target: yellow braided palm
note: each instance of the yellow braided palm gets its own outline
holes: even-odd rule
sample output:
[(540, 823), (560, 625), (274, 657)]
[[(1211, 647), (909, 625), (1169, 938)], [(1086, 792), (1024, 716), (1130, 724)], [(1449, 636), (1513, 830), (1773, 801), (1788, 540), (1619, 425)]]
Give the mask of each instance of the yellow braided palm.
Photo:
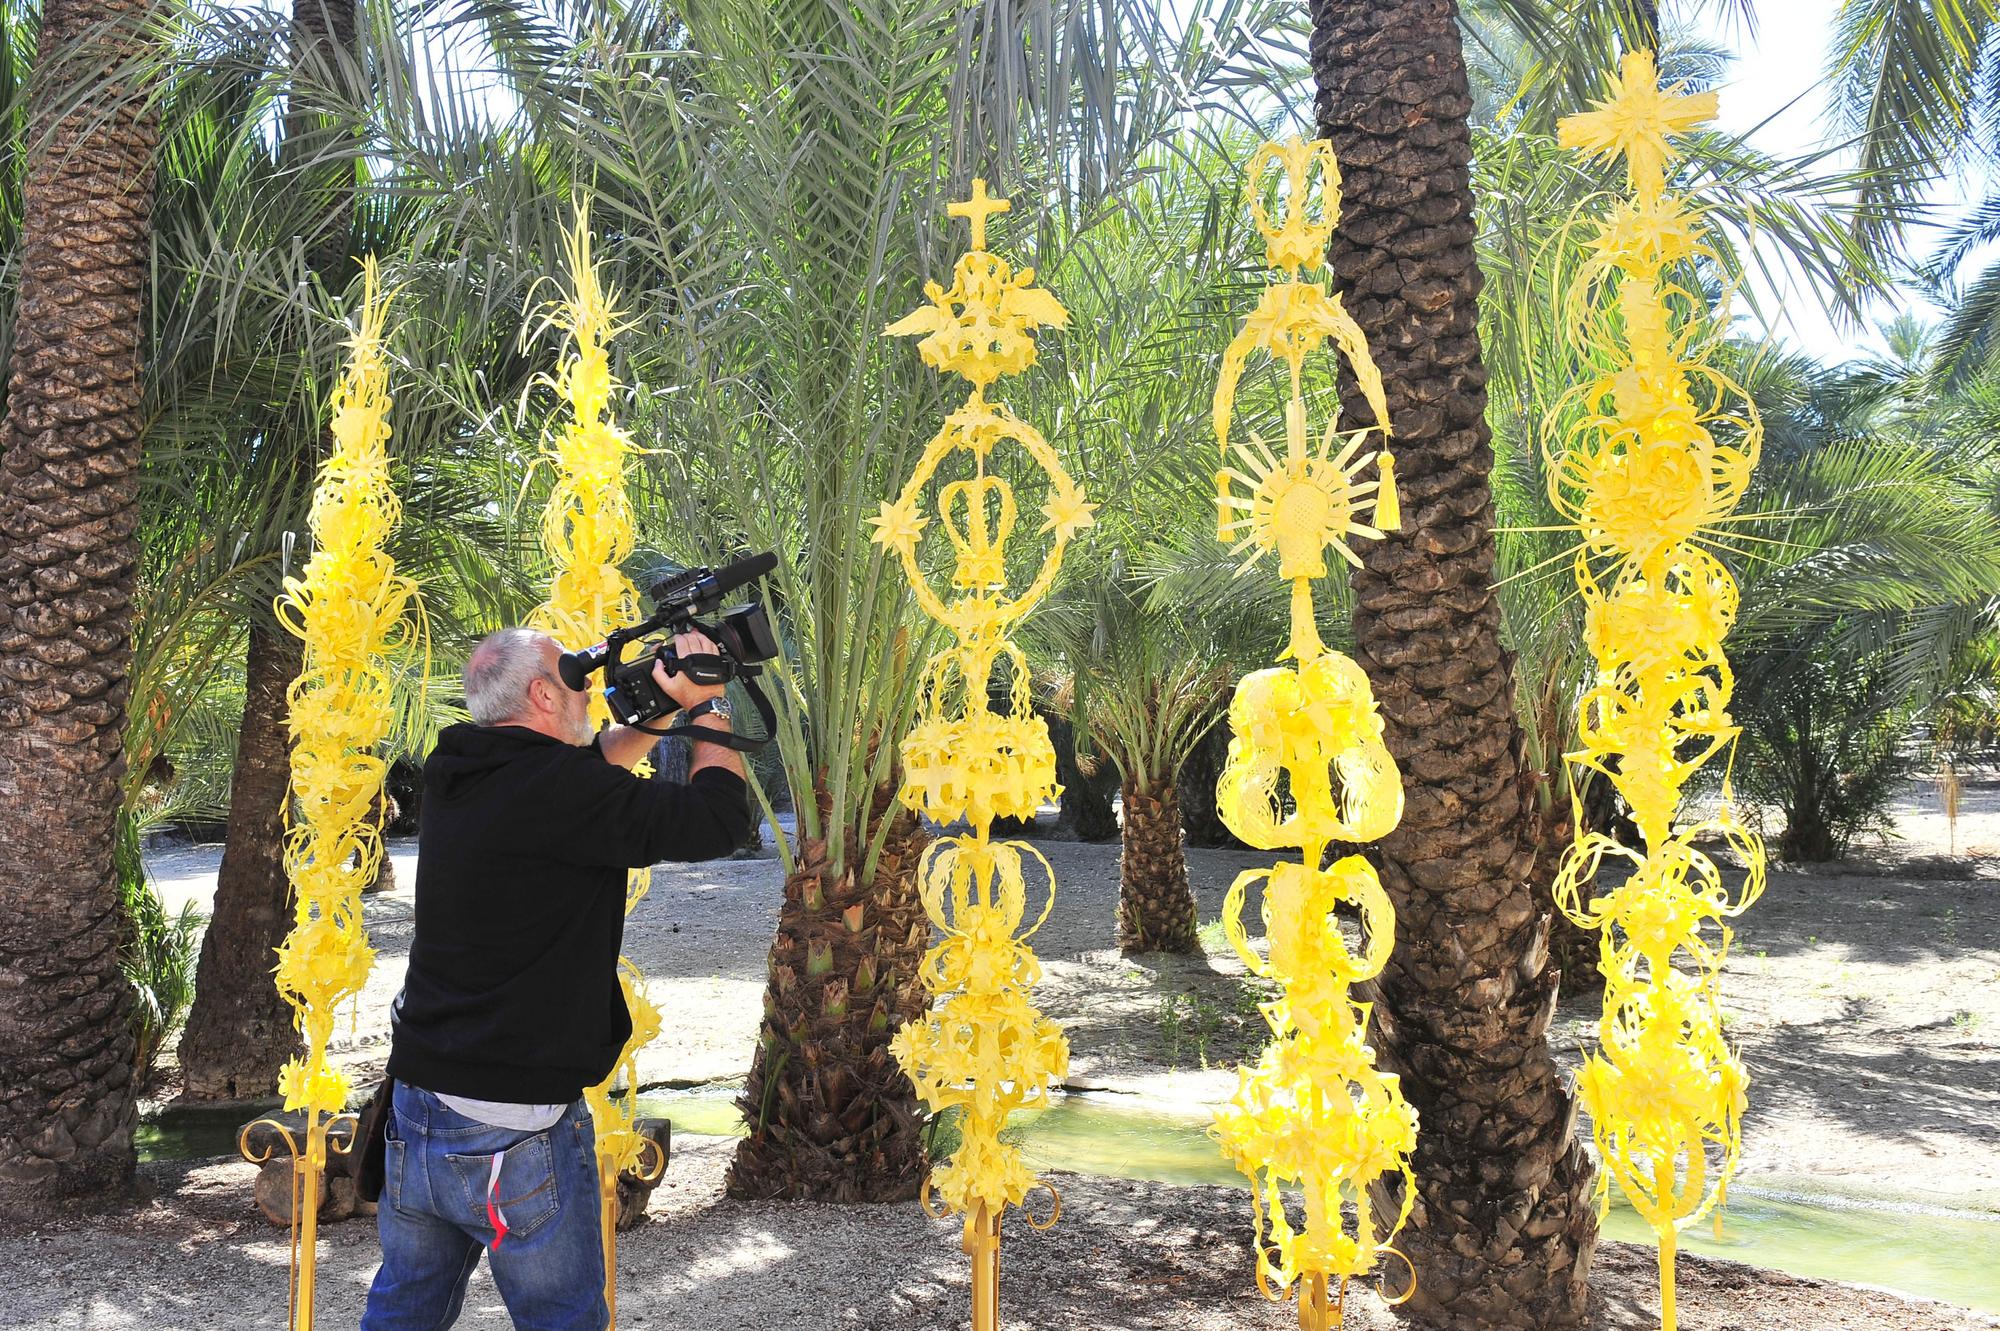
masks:
[[(1282, 282), (1272, 286), (1226, 354), (1214, 401), (1215, 433), (1227, 461), (1234, 397), (1250, 350), (1263, 349), (1289, 373), (1285, 452), (1279, 458), (1254, 435), (1233, 445), (1238, 463), (1217, 473), (1219, 537), (1250, 557), (1277, 554), (1279, 575), (1293, 586), (1290, 664), (1253, 672), (1240, 680), (1230, 707), (1231, 745), (1217, 789), (1218, 814), (1239, 837), (1261, 849), (1299, 848), (1302, 859), (1240, 874), (1227, 896), (1222, 915), (1229, 942), (1252, 972), (1278, 982), (1282, 996), (1262, 1006), (1274, 1037), (1255, 1067), (1240, 1068), (1237, 1093), (1217, 1114), (1214, 1132), (1233, 1163), (1253, 1181), (1260, 1287), (1275, 1300), (1302, 1280), (1301, 1324), (1316, 1331), (1338, 1323), (1346, 1281), (1372, 1269), (1406, 1219), (1415, 1194), (1408, 1163), (1418, 1124), (1393, 1075), (1377, 1071), (1366, 1037), (1370, 1008), (1351, 999), (1349, 985), (1380, 973), (1394, 940), (1394, 911), (1371, 866), (1357, 854), (1320, 869), (1328, 843), (1373, 841), (1396, 827), (1403, 809), (1402, 786), (1367, 679), (1353, 660), (1327, 649), (1315, 630), (1311, 582), (1327, 574), (1326, 549), (1358, 563), (1347, 541), (1397, 526), (1392, 465), (1382, 440), (1368, 450), (1369, 429), (1338, 435), (1332, 412), (1316, 446), (1310, 446), (1302, 376), (1305, 358), (1331, 338), (1347, 359), (1385, 437), (1388, 430), (1381, 380), (1359, 331), (1334, 297), (1298, 277), (1301, 266), (1319, 266), (1338, 215), (1339, 169), (1325, 140), (1260, 147), (1248, 166), (1250, 203)], [(1392, 1171), (1404, 1175), (1403, 1206), (1379, 1228), (1367, 1188)], [(1242, 915), (1249, 887), (1261, 882), (1268, 958), (1253, 949)], [(1349, 950), (1334, 912), (1343, 904), (1360, 910), (1366, 946), (1358, 957)], [(1284, 170), (1285, 219), (1274, 223), (1264, 200), (1264, 177), (1274, 164)], [(1303, 1193), (1303, 1227), (1295, 1229), (1284, 1208), (1284, 1190)], [(1356, 514), (1372, 496), (1377, 526), (1362, 526)], [(1324, 205), (1315, 218), (1310, 207), (1316, 166)], [(1369, 461), (1377, 464), (1379, 481), (1357, 479)]]
[(335, 391), (331, 418), (332, 450), (321, 467), (309, 517), (315, 548), (300, 577), (287, 577), (274, 609), (280, 624), (304, 642), (302, 671), (290, 690), (292, 799), (288, 802), (285, 865), (296, 895), (294, 926), (278, 950), (277, 986), (293, 1007), (307, 1047), (280, 1070), (280, 1088), (287, 1110), (307, 1110), (309, 1125), (343, 1109), (350, 1088), (345, 1074), (329, 1065), (327, 1055), (336, 1008), (363, 988), (373, 960), (362, 919), (361, 890), (375, 878), (383, 850), (375, 806), (387, 765), (377, 749), (391, 727), (393, 676), (385, 658), (406, 644), (416, 585), (398, 574), (383, 547), (401, 512), (389, 480), (387, 367), (384, 334), (387, 303), (373, 258), (366, 260), (360, 324), (349, 341), (349, 361)]
[[(1746, 489), (1762, 435), (1756, 412), (1740, 385), (1705, 363), (1697, 339), (1704, 300), (1672, 278), (1677, 266), (1707, 251), (1697, 210), (1664, 187), (1672, 139), (1714, 115), (1715, 98), (1661, 90), (1650, 53), (1627, 54), (1609, 99), (1560, 123), (1561, 141), (1588, 155), (1626, 159), (1632, 198), (1613, 204), (1596, 226), (1574, 292), (1582, 344), (1612, 369), (1566, 394), (1556, 414), (1576, 422), (1548, 443), (1551, 499), (1582, 535), (1574, 562), (1597, 676), (1578, 708), (1579, 747), (1568, 763), (1612, 783), (1631, 810), (1646, 848), (1626, 848), (1602, 833), (1585, 833), (1570, 851), (1554, 886), (1556, 903), (1578, 925), (1600, 930), (1605, 993), (1598, 1045), (1578, 1077), (1601, 1157), (1601, 1197), (1613, 1180), (1658, 1235), (1664, 1331), (1675, 1328), (1673, 1272), (1677, 1230), (1721, 1202), (1738, 1159), (1748, 1074), (1723, 1035), (1718, 978), (1732, 935), (1726, 922), (1755, 900), (1765, 881), (1762, 844), (1736, 820), (1725, 775), (1721, 813), (1699, 824), (1675, 826), (1683, 787), (1706, 762), (1733, 746), (1738, 731), (1727, 711), (1734, 680), (1721, 645), (1738, 612), (1738, 586), (1702, 541), (1711, 541)], [(1749, 865), (1743, 888), (1732, 899), (1716, 864), (1697, 844), (1718, 835)], [(1592, 898), (1599, 873), (1620, 865), (1624, 880)]]
[[(974, 390), (931, 441), (896, 500), (882, 503), (873, 540), (899, 555), (921, 608), (950, 629), (956, 641), (925, 666), (919, 720), (901, 746), (904, 804), (942, 824), (967, 819), (972, 834), (939, 839), (919, 864), (921, 899), (941, 938), (925, 957), (921, 977), (938, 1004), (924, 1019), (904, 1025), (891, 1047), (928, 1109), (962, 1109), (962, 1145), (927, 1183), (948, 1210), (964, 1214), (967, 1251), (1039, 1182), (1017, 1148), (998, 1137), (1013, 1109), (1046, 1103), (1048, 1088), (1067, 1074), (1069, 1047), (1059, 1028), (1035, 1009), (1027, 996), (1042, 972), (1028, 941), (1053, 905), (1054, 878), (1046, 859), (1025, 843), (990, 841), (994, 817), (1029, 817), (1059, 791), (1047, 725), (1030, 708), (1026, 663), (1006, 632), (1047, 594), (1073, 534), (1092, 522), (1092, 509), (1035, 428), (984, 397), (987, 385), (1034, 362), (1033, 327), (1066, 325), (1068, 316), (1054, 296), (984, 248), (986, 215), (1007, 208), (976, 180), (971, 201), (950, 208), (972, 222), (972, 248), (957, 261), (953, 287), (927, 286), (930, 303), (886, 329), (891, 336), (924, 334), (918, 350), (928, 364), (971, 381)], [(1050, 535), (1049, 549), (1025, 590), (1009, 591), (1005, 547), (1018, 518), (1013, 488), (985, 470), (994, 448), (1014, 442), (1051, 484), (1038, 535)], [(971, 478), (936, 483), (935, 514), (956, 555), (948, 600), (930, 587), (918, 559), (919, 542), (932, 521), (918, 511), (938, 471), (962, 454), (971, 460)], [(1025, 855), (1039, 866), (1048, 893), (1035, 923), (1026, 926)], [(1009, 713), (991, 710), (988, 683), (1002, 654), (1013, 664)]]
[[(555, 567), (549, 597), (530, 619), (567, 647), (576, 648), (602, 640), (609, 631), (640, 619), (638, 592), (621, 568), (635, 545), (633, 515), (625, 486), (626, 468), (635, 447), (610, 412), (614, 388), (607, 343), (620, 327), (615, 295), (604, 288), (594, 267), (587, 205), (580, 205), (573, 228), (566, 234), (571, 293), (554, 307), (549, 320), (569, 336), (569, 353), (554, 376), (544, 379), (564, 403), (567, 415), (548, 450), (556, 476), (540, 523), (543, 546)], [(637, 1052), (659, 1034), (661, 1017), (645, 992), (643, 975), (628, 958), (620, 957), (619, 978), (634, 1028), (610, 1077), (584, 1094), (593, 1115), (601, 1174), (608, 1189), (620, 1173), (638, 1170), (646, 1142), (636, 1130)], [(628, 915), (650, 887), (650, 870), (636, 870), (630, 876), (625, 910)], [(600, 693), (591, 693), (591, 716), (600, 726), (609, 718), (608, 706)], [(622, 1078), (624, 1094), (613, 1092)]]

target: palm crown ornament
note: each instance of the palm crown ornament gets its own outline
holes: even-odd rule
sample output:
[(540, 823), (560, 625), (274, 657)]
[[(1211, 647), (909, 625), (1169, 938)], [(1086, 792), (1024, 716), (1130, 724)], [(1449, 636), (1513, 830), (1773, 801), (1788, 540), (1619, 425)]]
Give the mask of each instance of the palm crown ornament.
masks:
[[(1054, 904), (1054, 871), (1030, 844), (990, 840), (994, 818), (1029, 818), (1059, 791), (1046, 723), (1031, 710), (1026, 659), (1007, 633), (1048, 593), (1071, 538), (1092, 522), (1092, 509), (1037, 429), (984, 396), (989, 385), (1034, 363), (1033, 328), (1066, 326), (1069, 317), (1055, 297), (985, 247), (987, 217), (1010, 207), (975, 179), (970, 200), (949, 207), (971, 223), (972, 247), (956, 262), (952, 287), (927, 284), (928, 304), (885, 330), (892, 336), (923, 335), (918, 350), (928, 365), (968, 380), (973, 390), (930, 442), (897, 498), (882, 503), (873, 540), (898, 554), (921, 609), (948, 629), (955, 640), (927, 663), (921, 683), (918, 721), (901, 745), (904, 804), (943, 825), (964, 819), (971, 831), (935, 841), (920, 860), (920, 897), (940, 939), (924, 958), (921, 975), (937, 1006), (898, 1032), (891, 1048), (929, 1110), (960, 1110), (961, 1146), (925, 1183), (925, 1204), (935, 1215), (964, 1214), (964, 1248), (974, 1261), (973, 1325), (977, 1331), (997, 1328), (1000, 1218), (1039, 1185), (1051, 1194), (1050, 1214), (1028, 1222), (1045, 1229), (1059, 1216), (1060, 1198), (1028, 1168), (1018, 1147), (999, 1139), (1009, 1113), (1046, 1102), (1050, 1086), (1068, 1074), (1068, 1041), (1028, 998), (1042, 971), (1029, 941)], [(1050, 538), (1032, 578), (1017, 591), (1009, 583), (1007, 553), (1020, 521), (1014, 487), (987, 467), (1007, 443), (1017, 447), (1050, 487), (1037, 535)], [(919, 555), (925, 533), (942, 531), (952, 555), (946, 590), (933, 589)], [(1041, 910), (1029, 924), (1026, 867), (1032, 861), (1047, 887)], [(993, 671), (1003, 656), (1011, 666), (1006, 711), (991, 707)], [(969, 470), (970, 475), (944, 481), (949, 469)]]
[[(1214, 400), (1213, 423), (1225, 465), (1217, 472), (1218, 537), (1246, 555), (1243, 573), (1269, 553), (1292, 590), (1290, 643), (1278, 664), (1241, 679), (1228, 712), (1232, 737), (1217, 791), (1217, 812), (1236, 835), (1259, 849), (1298, 848), (1301, 859), (1239, 874), (1223, 904), (1225, 934), (1250, 971), (1278, 983), (1281, 996), (1260, 1005), (1273, 1036), (1256, 1065), (1240, 1069), (1237, 1093), (1217, 1114), (1213, 1134), (1254, 1187), (1259, 1288), (1276, 1300), (1298, 1285), (1301, 1326), (1316, 1331), (1339, 1324), (1347, 1280), (1372, 1271), (1409, 1214), (1415, 1191), (1407, 1158), (1415, 1143), (1418, 1115), (1402, 1096), (1397, 1076), (1379, 1071), (1367, 1040), (1370, 1006), (1353, 1001), (1348, 988), (1381, 972), (1394, 939), (1395, 912), (1371, 865), (1353, 853), (1322, 869), (1329, 844), (1371, 841), (1389, 833), (1401, 818), (1404, 794), (1367, 678), (1355, 662), (1327, 648), (1315, 628), (1312, 582), (1328, 575), (1327, 549), (1358, 564), (1349, 542), (1399, 525), (1382, 384), (1360, 331), (1337, 297), (1301, 277), (1302, 268), (1319, 266), (1338, 216), (1339, 171), (1329, 143), (1297, 139), (1258, 148), (1248, 166), (1250, 205), (1282, 281), (1271, 285), (1226, 352)], [(1256, 435), (1231, 443), (1235, 396), (1252, 352), (1259, 350), (1286, 369), (1284, 452), (1276, 453)], [(1339, 349), (1378, 424), (1342, 434), (1331, 403), (1323, 430), (1311, 429), (1303, 380), (1307, 358), (1331, 341)], [(1399, 1172), (1403, 1183), (1400, 1209), (1379, 1226), (1370, 1185)], [(1268, 956), (1253, 948), (1243, 918), (1249, 888), (1261, 885)], [(1349, 948), (1334, 911), (1344, 906), (1360, 912), (1364, 942), (1358, 953)], [(1284, 218), (1274, 221), (1264, 195), (1273, 166), (1282, 169)], [(1303, 1224), (1295, 1227), (1286, 1211), (1285, 1192), (1302, 1193)], [(1374, 525), (1358, 516), (1372, 501)]]

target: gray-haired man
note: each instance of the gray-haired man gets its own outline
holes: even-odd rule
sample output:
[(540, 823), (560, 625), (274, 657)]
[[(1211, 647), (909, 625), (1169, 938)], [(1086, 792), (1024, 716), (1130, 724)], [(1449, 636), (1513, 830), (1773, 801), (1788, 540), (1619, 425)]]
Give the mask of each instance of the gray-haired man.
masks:
[[(362, 1320), (364, 1331), (434, 1331), (455, 1321), (470, 1272), (485, 1249), (499, 1290), (517, 1327), (596, 1331), (607, 1324), (592, 1126), (580, 1092), (609, 1075), (632, 1027), (617, 975), (628, 868), (726, 855), (745, 839), (751, 824), (741, 758), (732, 750), (696, 739), (686, 784), (646, 780), (632, 774), (654, 737), (627, 726), (592, 734), (585, 694), (568, 689), (557, 674), (558, 645), (544, 633), (510, 628), (481, 641), (465, 668), (465, 693), (474, 723), (447, 728), (426, 764), (415, 895), (415, 935), (387, 1068), (395, 1084), (378, 1223), (384, 1256)], [(701, 685), (656, 666), (654, 680), (696, 726), (727, 732), (721, 686)], [(717, 651), (712, 641), (697, 632), (674, 640), (680, 656)]]

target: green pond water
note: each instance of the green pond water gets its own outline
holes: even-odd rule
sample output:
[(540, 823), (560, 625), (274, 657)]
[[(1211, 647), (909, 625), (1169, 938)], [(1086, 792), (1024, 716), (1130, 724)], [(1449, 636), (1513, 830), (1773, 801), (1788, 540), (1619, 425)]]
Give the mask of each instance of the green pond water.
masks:
[[(1946, 1210), (1913, 1202), (1871, 1201), (1748, 1185), (1732, 1189), (1720, 1239), (1707, 1222), (1682, 1234), (1684, 1249), (1806, 1276), (1879, 1285), (2000, 1314), (2000, 1214)], [(1007, 1130), (1035, 1167), (1181, 1184), (1246, 1186), (1206, 1134), (1206, 1116), (1138, 1106), (1104, 1095), (1068, 1095), (1050, 1109), (1019, 1114)], [(141, 1160), (233, 1155), (237, 1130), (250, 1115), (238, 1110), (177, 1110), (141, 1121), (137, 1141)], [(740, 1136), (744, 1129), (730, 1092), (703, 1091), (642, 1097), (641, 1115), (669, 1118), (678, 1134)], [(1602, 1231), (1611, 1239), (1650, 1243), (1650, 1232), (1633, 1212), (1615, 1203)]]
[[(1739, 1187), (1732, 1189), (1719, 1240), (1710, 1222), (1683, 1232), (1681, 1245), (1687, 1250), (1812, 1277), (1878, 1285), (2000, 1314), (2000, 1215)], [(1247, 1186), (1206, 1133), (1207, 1117), (1140, 1108), (1102, 1095), (1069, 1095), (1047, 1110), (1018, 1113), (1007, 1131), (1034, 1167), (1184, 1184)], [(744, 1128), (731, 1100), (711, 1094), (660, 1095), (642, 1101), (642, 1113), (670, 1118), (679, 1133), (739, 1136)], [(1601, 1232), (1610, 1239), (1650, 1244), (1652, 1232), (1635, 1213), (1615, 1201)]]
[(276, 1113), (279, 1107), (275, 1103), (266, 1108), (239, 1106), (219, 1109), (203, 1108), (177, 1108), (142, 1117), (134, 1131), (139, 1161), (193, 1159), (236, 1154), (238, 1134), (243, 1125), (264, 1113)]

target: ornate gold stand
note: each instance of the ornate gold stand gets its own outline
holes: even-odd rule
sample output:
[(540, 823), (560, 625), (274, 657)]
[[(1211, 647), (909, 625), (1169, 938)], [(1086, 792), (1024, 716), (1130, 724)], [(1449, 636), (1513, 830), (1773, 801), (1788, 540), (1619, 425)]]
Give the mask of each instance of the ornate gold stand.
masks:
[[(296, 1134), (283, 1123), (271, 1118), (257, 1119), (243, 1128), (238, 1138), (239, 1154), (250, 1163), (261, 1165), (273, 1157), (276, 1147), (267, 1144), (260, 1153), (249, 1142), (250, 1133), (260, 1127), (270, 1127), (284, 1143), (292, 1162), (293, 1181), (290, 1211), (290, 1270), (287, 1323), (291, 1331), (312, 1330), (316, 1280), (317, 1224), (325, 1166), (330, 1155), (347, 1155), (353, 1149), (356, 1116), (348, 1113), (322, 1118), (319, 1109), (309, 1108), (303, 1152)], [(330, 1143), (330, 1130), (343, 1123), (350, 1129), (340, 1145)]]
[[(962, 1250), (972, 1261), (971, 1289), (972, 1331), (999, 1331), (999, 1283), (1001, 1263), (1002, 1213), (982, 1203), (965, 1221)], [(1039, 1219), (1024, 1209), (1023, 1218), (1030, 1228), (1040, 1233), (1053, 1228), (1063, 1214), (1060, 1191), (1044, 1180), (1036, 1183), (1036, 1190), (1047, 1191), (1051, 1204), (1048, 1216)], [(919, 1205), (930, 1218), (943, 1221), (953, 1214), (951, 1208), (934, 1200), (930, 1179), (924, 1179)]]
[(999, 1285), (1001, 1258), (1001, 1216), (982, 1204), (966, 1227), (963, 1249), (972, 1260), (972, 1331), (998, 1331)]
[(1345, 1281), (1336, 1282), (1324, 1273), (1305, 1273), (1300, 1282), (1298, 1315), (1301, 1331), (1332, 1331), (1342, 1325), (1345, 1289)]
[[(605, 1263), (604, 1294), (609, 1314), (608, 1328), (615, 1330), (617, 1322), (616, 1273), (618, 1199), (617, 1186), (621, 1171), (617, 1166), (615, 1154), (601, 1151), (597, 1154), (601, 1237)], [(667, 1156), (658, 1143), (643, 1137), (639, 1150), (640, 1165), (632, 1171), (634, 1178), (645, 1184), (656, 1183), (663, 1175), (667, 1166)], [(648, 1147), (652, 1156), (651, 1164), (647, 1159)]]

